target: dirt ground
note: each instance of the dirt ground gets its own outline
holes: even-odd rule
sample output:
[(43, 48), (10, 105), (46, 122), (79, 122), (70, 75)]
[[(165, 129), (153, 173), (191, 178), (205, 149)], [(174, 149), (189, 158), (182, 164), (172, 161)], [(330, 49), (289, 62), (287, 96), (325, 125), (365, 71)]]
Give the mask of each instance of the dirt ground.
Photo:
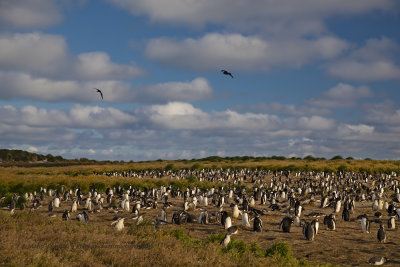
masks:
[[(399, 227), (400, 221), (396, 221), (396, 230), (387, 230), (387, 243), (379, 243), (377, 239), (377, 232), (379, 227), (378, 223), (371, 223), (371, 230), (369, 234), (362, 233), (360, 222), (356, 216), (366, 213), (372, 218), (375, 212), (372, 208), (372, 202), (356, 202), (355, 213), (351, 215), (351, 222), (346, 222), (341, 219), (341, 212), (336, 214), (337, 222), (335, 231), (328, 230), (323, 223), (323, 217), (320, 217), (320, 229), (314, 241), (307, 241), (302, 234), (302, 227), (292, 226), (291, 233), (284, 233), (279, 228), (279, 224), (284, 216), (283, 211), (270, 211), (267, 205), (260, 206), (259, 200), (255, 208), (268, 210), (267, 214), (261, 216), (263, 223), (263, 231), (259, 233), (241, 227), (241, 218), (232, 219), (232, 224), (240, 227), (237, 235), (232, 236), (233, 239), (240, 239), (249, 243), (256, 242), (263, 248), (268, 248), (276, 241), (287, 241), (291, 246), (295, 257), (306, 259), (313, 263), (326, 263), (343, 266), (367, 266), (367, 260), (374, 256), (384, 256), (388, 258), (387, 266), (400, 266), (400, 232)], [(125, 217), (125, 227), (137, 222), (132, 218), (136, 216), (130, 212), (122, 211), (115, 213), (107, 209), (108, 204), (104, 204), (104, 209), (97, 213), (89, 213), (90, 224), (97, 225), (111, 225), (113, 218), (121, 216)], [(195, 238), (203, 239), (212, 234), (226, 232), (221, 224), (213, 223), (203, 225), (196, 223), (185, 224), (178, 226), (188, 230), (191, 236)], [(305, 205), (301, 218), (310, 222), (314, 218), (305, 216), (315, 211), (327, 214), (334, 213), (332, 208), (320, 208), (320, 202)], [(168, 222), (171, 222), (172, 212), (181, 211), (183, 206), (183, 199), (170, 199), (174, 205), (167, 210)], [(152, 220), (155, 216), (160, 214), (161, 205), (156, 209), (142, 209), (141, 213), (145, 220)], [(42, 216), (49, 216), (48, 204), (52, 197), (46, 196), (41, 208), (36, 212)], [(72, 201), (61, 202), (61, 208), (56, 208), (53, 213), (60, 218), (64, 210), (71, 208)], [(210, 205), (206, 207), (198, 205), (197, 209), (188, 212), (197, 216), (202, 210), (217, 211), (217, 207)], [(386, 229), (388, 219), (387, 212), (383, 210), (381, 219)], [(279, 204), (288, 206), (288, 202), (281, 199)], [(226, 203), (223, 210), (233, 211)], [(77, 213), (72, 213), (71, 218), (75, 220)], [(84, 210), (82, 206), (78, 208), (78, 213)], [(161, 226), (168, 230), (170, 225)], [(233, 199), (228, 200), (231, 204)], [(133, 206), (131, 202), (131, 211)], [(23, 212), (18, 210), (15, 212)]]

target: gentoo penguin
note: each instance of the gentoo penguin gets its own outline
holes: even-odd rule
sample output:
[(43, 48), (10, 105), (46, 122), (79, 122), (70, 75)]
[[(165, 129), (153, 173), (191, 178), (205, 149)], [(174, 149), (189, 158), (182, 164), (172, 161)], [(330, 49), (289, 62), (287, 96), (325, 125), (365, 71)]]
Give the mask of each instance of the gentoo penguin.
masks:
[(208, 224), (208, 212), (206, 211), (202, 212), (201, 212), (199, 216), (198, 222), (201, 224)]
[(124, 219), (126, 218), (122, 217), (117, 220), (111, 223), (111, 225), (115, 224), (115, 228), (117, 231), (121, 231), (124, 227)]
[(89, 219), (89, 217), (85, 211), (83, 211), (83, 213), (77, 215), (77, 219), (82, 222), (87, 223), (88, 223)]
[(161, 211), (160, 218), (160, 220), (167, 221), (167, 216), (166, 209), (164, 206)]
[(70, 214), (69, 210), (65, 210), (62, 216), (62, 219), (67, 220), (67, 221), (70, 220)]
[(248, 218), (248, 213), (244, 212), (243, 214), (242, 212), (242, 225), (245, 227), (251, 227), (250, 225), (249, 216)]
[(238, 232), (238, 227), (236, 226), (232, 226), (228, 228), (227, 231), (227, 233), (230, 235), (239, 233)]
[(171, 222), (173, 223), (171, 224), (176, 224), (180, 225), (181, 223), (180, 216), (180, 212), (176, 211), (175, 211), (172, 216)]
[(59, 208), (60, 206), (60, 199), (61, 198), (57, 197), (53, 200), (54, 203), (53, 204), (54, 208)]
[(71, 212), (76, 212), (77, 210), (77, 202), (78, 201), (74, 200), (71, 207)]
[(301, 221), (299, 217), (297, 216), (295, 216), (293, 220), (294, 222), (294, 226), (299, 227), (301, 226)]
[(235, 219), (239, 217), (240, 213), (240, 211), (237, 204), (235, 204), (233, 208), (232, 217), (235, 218)]
[(335, 207), (335, 213), (339, 213), (341, 208), (341, 201), (339, 198), (336, 202)]
[(222, 211), (220, 212), (221, 218), (221, 224), (224, 225), (225, 225), (225, 221), (228, 216), (229, 216), (227, 212), (226, 211)]
[(256, 216), (253, 223), (253, 227), (254, 231), (259, 232), (263, 231), (262, 230), (262, 221), (260, 217), (258, 216), (260, 215), (256, 215)]
[(377, 234), (378, 241), (382, 243), (385, 243), (386, 241), (386, 232), (383, 226), (383, 224), (381, 224)]
[(54, 201), (50, 201), (49, 203), (48, 210), (49, 212), (53, 212), (54, 206)]
[(330, 215), (325, 216), (324, 220), (324, 224), (328, 226), (326, 227), (330, 230), (335, 230), (336, 228), (336, 221), (335, 216), (334, 214), (330, 214)]
[(372, 210), (375, 210), (373, 211), (378, 210), (379, 206), (379, 204), (378, 199), (375, 199), (372, 206)]
[(317, 235), (319, 228), (319, 219), (318, 218), (314, 219), (311, 223), (312, 228), (313, 227), (315, 235)]
[(303, 233), (305, 238), (310, 241), (313, 241), (315, 237), (315, 234), (314, 229), (311, 223), (306, 222), (303, 226)]
[(232, 222), (231, 217), (228, 216), (225, 220), (224, 228), (227, 229), (232, 226)]
[(370, 223), (368, 219), (366, 214), (364, 214), (358, 217), (361, 221), (361, 228), (363, 233), (369, 233), (370, 229)]
[(291, 224), (293, 223), (293, 219), (291, 217), (285, 216), (287, 217), (284, 217), (280, 224), (280, 228), (282, 228), (283, 232), (285, 232), (289, 233), (291, 228)]
[(342, 219), (345, 221), (350, 221), (350, 210), (346, 207), (344, 207), (342, 214)]
[(391, 217), (389, 218), (387, 224), (388, 222), (388, 229), (395, 229), (395, 221), (396, 215), (395, 214), (389, 215)]
[(370, 258), (368, 262), (369, 264), (378, 265), (383, 265), (387, 260), (387, 258), (385, 257), (379, 256), (375, 256), (371, 258)]
[(231, 240), (231, 234), (227, 233), (224, 238), (221, 242), (220, 244), (223, 244), (225, 248), (226, 247), (229, 245), (229, 244)]

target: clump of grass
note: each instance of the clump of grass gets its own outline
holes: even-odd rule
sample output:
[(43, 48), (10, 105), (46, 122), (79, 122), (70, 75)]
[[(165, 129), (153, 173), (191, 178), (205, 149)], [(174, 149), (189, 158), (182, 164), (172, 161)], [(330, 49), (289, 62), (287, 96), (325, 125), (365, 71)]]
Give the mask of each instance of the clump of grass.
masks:
[(289, 244), (285, 242), (275, 242), (270, 248), (266, 249), (265, 254), (266, 257), (277, 255), (281, 257), (290, 257), (292, 256), (292, 252)]

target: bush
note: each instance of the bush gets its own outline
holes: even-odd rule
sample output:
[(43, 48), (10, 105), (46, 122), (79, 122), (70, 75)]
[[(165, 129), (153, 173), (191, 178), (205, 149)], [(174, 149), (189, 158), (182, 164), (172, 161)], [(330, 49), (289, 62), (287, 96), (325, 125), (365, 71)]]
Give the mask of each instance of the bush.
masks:
[(290, 257), (292, 256), (292, 252), (290, 247), (288, 243), (284, 242), (276, 242), (269, 248), (265, 251), (265, 256), (267, 257), (277, 255), (281, 257)]

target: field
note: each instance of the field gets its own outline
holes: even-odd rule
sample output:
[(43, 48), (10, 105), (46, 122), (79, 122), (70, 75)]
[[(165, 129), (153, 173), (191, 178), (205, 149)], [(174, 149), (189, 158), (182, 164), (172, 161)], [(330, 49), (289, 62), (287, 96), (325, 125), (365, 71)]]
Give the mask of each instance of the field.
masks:
[[(81, 205), (77, 213), (73, 213), (71, 222), (60, 219), (64, 210), (71, 208), (72, 201), (64, 201), (51, 214), (47, 208), (49, 201), (55, 197), (47, 196), (38, 210), (30, 212), (28, 202), (26, 211), (16, 210), (14, 215), (10, 215), (9, 209), (5, 206), (0, 209), (0, 264), (8, 266), (32, 265), (89, 266), (114, 265), (119, 266), (133, 265), (144, 266), (177, 266), (198, 265), (207, 266), (279, 266), (326, 265), (359, 266), (367, 265), (368, 259), (375, 255), (384, 256), (389, 259), (387, 266), (395, 266), (400, 264), (400, 252), (399, 229), (387, 230), (387, 243), (379, 243), (376, 236), (379, 226), (376, 222), (371, 224), (371, 233), (363, 234), (357, 216), (365, 213), (371, 217), (375, 216), (371, 201), (357, 202), (355, 211), (350, 222), (346, 222), (341, 219), (341, 212), (337, 214), (337, 226), (335, 231), (327, 230), (320, 216), (320, 230), (314, 241), (307, 241), (302, 234), (302, 227), (292, 227), (291, 233), (283, 233), (278, 224), (282, 220), (284, 209), (274, 211), (257, 201), (255, 208), (267, 210), (261, 217), (263, 224), (263, 232), (257, 233), (241, 226), (241, 220), (233, 218), (233, 225), (239, 226), (238, 234), (233, 235), (230, 245), (226, 248), (219, 244), (226, 231), (220, 223), (212, 222), (206, 225), (191, 223), (176, 225), (171, 224), (163, 225), (156, 229), (153, 224), (153, 217), (160, 215), (160, 206), (156, 209), (142, 209), (144, 221), (137, 226), (135, 215), (126, 211), (115, 213), (107, 209), (108, 204), (98, 213), (89, 214), (90, 220), (87, 224), (78, 221), (75, 215), (85, 209)], [(0, 169), (0, 197), (5, 196), (4, 202), (12, 193), (39, 192), (41, 186), (58, 189), (63, 184), (67, 189), (79, 187), (86, 193), (90, 186), (95, 186), (99, 192), (104, 192), (106, 187), (131, 185), (135, 188), (159, 188), (163, 185), (171, 185), (184, 189), (189, 186), (204, 188), (227, 186), (225, 182), (201, 182), (196, 179), (146, 178), (94, 175), (94, 171), (100, 173), (133, 169), (138, 170), (156, 169), (160, 171), (175, 170), (186, 168), (198, 169), (205, 168), (264, 168), (274, 170), (292, 170), (291, 177), (297, 179), (293, 174), (296, 170), (341, 171), (399, 172), (399, 161), (345, 160), (311, 161), (301, 160), (270, 160), (266, 161), (226, 160), (224, 161), (163, 161), (136, 163), (53, 167), (9, 167)], [(320, 196), (315, 196), (315, 201), (303, 204), (304, 210), (301, 217), (309, 221), (315, 218), (305, 216), (313, 212), (332, 213), (334, 208), (320, 208)], [(167, 210), (169, 223), (174, 211), (182, 210), (183, 198), (170, 198), (173, 205)], [(119, 233), (111, 224), (115, 217), (125, 216), (125, 228)], [(219, 210), (214, 204), (204, 207), (198, 205), (197, 210), (187, 211), (197, 217), (204, 208), (211, 212)], [(250, 191), (255, 187), (250, 181), (246, 180), (237, 185)], [(279, 206), (288, 207), (288, 201), (279, 198)], [(272, 171), (271, 174), (262, 179), (268, 185), (273, 175)], [(381, 219), (386, 227), (387, 211), (382, 211), (383, 216)], [(387, 191), (387, 200), (391, 201), (393, 192)], [(225, 204), (225, 210), (231, 212), (230, 204)], [(234, 199), (227, 199), (231, 204)]]

